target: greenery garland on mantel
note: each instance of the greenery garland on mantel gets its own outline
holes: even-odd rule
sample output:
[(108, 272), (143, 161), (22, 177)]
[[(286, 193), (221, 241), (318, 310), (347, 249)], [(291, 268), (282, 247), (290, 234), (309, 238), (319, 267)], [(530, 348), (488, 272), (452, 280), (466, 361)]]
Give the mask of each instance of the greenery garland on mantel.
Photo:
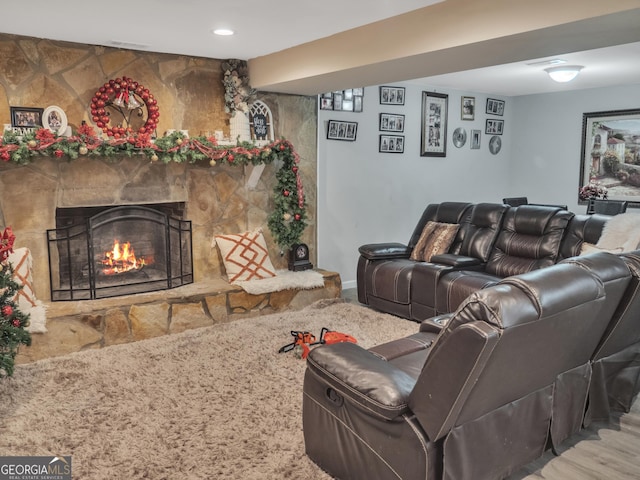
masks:
[(0, 161), (27, 166), (36, 156), (76, 159), (80, 156), (107, 157), (140, 155), (148, 158), (150, 162), (175, 163), (192, 163), (208, 161), (212, 168), (219, 162), (234, 166), (270, 164), (277, 160), (282, 163), (276, 174), (277, 183), (274, 189), (274, 209), (268, 218), (268, 226), (278, 246), (284, 251), (299, 242), (306, 225), (306, 218), (303, 188), (299, 173), (299, 157), (290, 141), (280, 139), (260, 147), (250, 142), (241, 142), (236, 145), (218, 145), (215, 138), (202, 136), (189, 138), (178, 131), (166, 136), (153, 139), (150, 134), (133, 134), (125, 138), (99, 138), (92, 127), (84, 123), (71, 137), (58, 136), (44, 127), (21, 135), (6, 130), (0, 138)]

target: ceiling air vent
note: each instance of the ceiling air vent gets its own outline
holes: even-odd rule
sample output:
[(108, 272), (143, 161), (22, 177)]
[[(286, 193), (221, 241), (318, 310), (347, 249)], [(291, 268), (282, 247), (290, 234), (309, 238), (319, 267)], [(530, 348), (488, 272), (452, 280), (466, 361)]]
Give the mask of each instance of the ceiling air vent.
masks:
[(134, 43), (132, 42), (121, 41), (115, 40), (111, 40), (110, 42), (109, 40), (109, 45), (120, 48), (140, 50), (146, 50), (150, 48), (150, 45)]

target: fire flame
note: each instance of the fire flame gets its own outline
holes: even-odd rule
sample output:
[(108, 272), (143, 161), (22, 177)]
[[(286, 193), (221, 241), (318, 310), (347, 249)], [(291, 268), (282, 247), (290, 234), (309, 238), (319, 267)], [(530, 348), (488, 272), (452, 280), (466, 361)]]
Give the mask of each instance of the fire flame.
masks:
[(104, 252), (105, 257), (101, 262), (104, 266), (103, 273), (107, 275), (112, 275), (139, 269), (154, 262), (151, 258), (136, 257), (133, 248), (129, 242), (121, 243), (117, 238), (114, 242), (112, 250)]

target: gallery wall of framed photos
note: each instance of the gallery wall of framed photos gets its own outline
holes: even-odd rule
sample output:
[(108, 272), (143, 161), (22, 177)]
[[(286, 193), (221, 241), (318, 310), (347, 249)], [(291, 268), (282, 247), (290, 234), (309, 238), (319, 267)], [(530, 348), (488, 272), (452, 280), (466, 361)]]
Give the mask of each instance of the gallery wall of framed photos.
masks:
[[(366, 88), (368, 99), (368, 108), (376, 107), (375, 111), (365, 112), (367, 120), (375, 114), (376, 149), (379, 154), (404, 154), (407, 149), (413, 154), (415, 147), (421, 157), (446, 157), (452, 153), (447, 150), (452, 147), (497, 155), (501, 151), (505, 126), (506, 100), (492, 96), (458, 95), (432, 90), (422, 90), (416, 99), (405, 86), (389, 84)], [(365, 88), (352, 88), (319, 94), (319, 109), (333, 112), (364, 113)], [(347, 115), (342, 118), (334, 117), (325, 121), (325, 139), (355, 142), (360, 139), (362, 132), (371, 132), (371, 121), (360, 122)], [(405, 136), (409, 132), (418, 132), (419, 136), (417, 140)], [(364, 141), (369, 142), (369, 134), (365, 133)], [(412, 113), (419, 105), (419, 115)], [(482, 136), (488, 137), (483, 141)]]

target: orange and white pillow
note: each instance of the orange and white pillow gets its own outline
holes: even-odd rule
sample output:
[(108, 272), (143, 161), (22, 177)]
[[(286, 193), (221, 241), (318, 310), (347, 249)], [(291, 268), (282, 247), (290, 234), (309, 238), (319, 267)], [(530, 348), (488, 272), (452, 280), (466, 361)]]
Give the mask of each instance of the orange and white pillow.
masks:
[(235, 282), (268, 278), (276, 276), (276, 272), (270, 259), (266, 243), (261, 228), (253, 231), (238, 234), (220, 235), (215, 235), (215, 241), (220, 251), (225, 268), (229, 283)]

